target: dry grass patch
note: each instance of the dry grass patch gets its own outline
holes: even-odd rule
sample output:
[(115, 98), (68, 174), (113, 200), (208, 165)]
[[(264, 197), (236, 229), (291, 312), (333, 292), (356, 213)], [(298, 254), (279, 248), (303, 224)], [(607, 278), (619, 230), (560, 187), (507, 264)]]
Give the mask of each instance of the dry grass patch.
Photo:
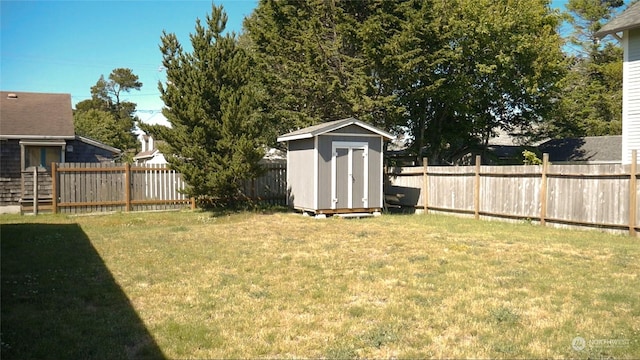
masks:
[[(635, 239), (598, 233), (546, 229), (525, 224), (484, 222), (437, 216), (387, 216), (371, 219), (329, 219), (321, 221), (288, 213), (262, 214), (245, 213), (219, 217), (203, 212), (151, 214), (122, 214), (86, 217), (3, 217), (2, 243), (3, 269), (3, 355), (30, 355), (15, 351), (15, 342), (27, 341), (18, 333), (5, 333), (5, 316), (11, 317), (13, 303), (5, 289), (5, 273), (14, 270), (5, 266), (4, 258), (14, 248), (5, 236), (5, 225), (14, 222), (49, 222), (78, 224), (162, 353), (169, 358), (389, 358), (422, 358), (431, 357), (464, 358), (534, 358), (551, 357), (580, 358), (595, 357), (636, 358), (640, 355), (640, 325), (639, 242)], [(572, 349), (572, 341), (577, 335), (587, 339), (587, 347), (582, 352)], [(629, 340), (622, 346), (611, 346), (592, 339)]]

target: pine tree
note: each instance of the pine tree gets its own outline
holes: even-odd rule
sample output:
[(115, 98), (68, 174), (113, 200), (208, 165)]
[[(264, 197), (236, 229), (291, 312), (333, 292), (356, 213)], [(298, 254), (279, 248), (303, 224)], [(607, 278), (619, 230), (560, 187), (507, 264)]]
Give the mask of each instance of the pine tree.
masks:
[(244, 198), (241, 184), (261, 171), (258, 162), (264, 153), (261, 144), (262, 128), (259, 122), (255, 91), (250, 83), (253, 68), (251, 60), (244, 50), (238, 46), (235, 34), (223, 34), (227, 19), (222, 7), (213, 6), (211, 14), (207, 16), (204, 25), (197, 19), (194, 33), (190, 37), (193, 52), (189, 53), (184, 51), (175, 34), (163, 32), (160, 46), (167, 75), (166, 84), (159, 84), (162, 99), (166, 106), (163, 113), (172, 126), (162, 130), (161, 137), (168, 145), (165, 151), (170, 166), (181, 173), (188, 185), (186, 191), (188, 195), (197, 197), (202, 201), (209, 199), (216, 201), (235, 201)]

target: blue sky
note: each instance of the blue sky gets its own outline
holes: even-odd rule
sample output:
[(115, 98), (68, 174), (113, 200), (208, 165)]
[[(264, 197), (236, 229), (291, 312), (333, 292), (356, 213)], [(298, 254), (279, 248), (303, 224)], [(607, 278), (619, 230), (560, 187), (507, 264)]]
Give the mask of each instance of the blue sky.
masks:
[[(196, 18), (204, 19), (211, 11), (212, 1), (12, 1), (0, 0), (0, 89), (11, 91), (70, 93), (74, 107), (77, 102), (90, 98), (90, 87), (94, 85), (101, 75), (107, 77), (114, 68), (131, 68), (143, 84), (142, 90), (125, 94), (125, 99), (137, 103), (140, 118), (154, 122), (163, 118), (158, 114), (163, 105), (157, 87), (158, 80), (164, 80), (164, 72), (160, 71), (162, 57), (158, 47), (163, 30), (177, 35), (183, 46), (189, 47), (189, 34), (194, 32)], [(227, 30), (241, 32), (243, 18), (249, 15), (257, 5), (257, 1), (243, 0), (215, 1), (223, 6), (228, 16)]]
[[(7, 91), (70, 93), (74, 107), (77, 102), (90, 98), (90, 87), (94, 85), (101, 75), (107, 77), (114, 68), (131, 68), (143, 84), (141, 91), (134, 91), (123, 98), (137, 104), (139, 117), (146, 122), (154, 123), (164, 121), (160, 111), (163, 105), (157, 89), (157, 82), (165, 79), (161, 67), (161, 54), (158, 47), (163, 29), (176, 34), (183, 46), (189, 47), (189, 34), (193, 32), (197, 18), (203, 19), (210, 13), (212, 2), (207, 0), (197, 1), (140, 0), (134, 1), (24, 1), (0, 0), (0, 89)], [(250, 14), (257, 5), (257, 0), (219, 0), (214, 3), (223, 5), (229, 19), (227, 26), (228, 31), (241, 32), (243, 19)], [(567, 0), (552, 0), (552, 7), (563, 8)]]

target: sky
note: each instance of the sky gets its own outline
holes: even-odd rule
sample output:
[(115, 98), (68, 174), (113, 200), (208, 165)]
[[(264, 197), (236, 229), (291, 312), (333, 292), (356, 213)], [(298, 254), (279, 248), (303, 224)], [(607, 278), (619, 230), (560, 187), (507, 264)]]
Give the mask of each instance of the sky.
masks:
[[(168, 124), (160, 112), (163, 106), (157, 86), (158, 82), (166, 80), (161, 65), (162, 57), (158, 46), (163, 30), (169, 33), (175, 33), (185, 50), (189, 50), (189, 34), (194, 33), (196, 18), (204, 19), (211, 11), (212, 2), (208, 0), (196, 1), (152, 0), (117, 1), (70, 1), (54, 0), (28, 1), (0, 0), (0, 90), (53, 93), (71, 93), (73, 107), (80, 101), (90, 98), (90, 89), (103, 74), (106, 78), (115, 68), (130, 68), (143, 84), (141, 90), (124, 94), (121, 99), (137, 103), (138, 115), (144, 122)], [(257, 0), (216, 0), (214, 4), (223, 6), (228, 16), (227, 30), (241, 33), (243, 19), (250, 14), (257, 5)], [(551, 7), (563, 9), (568, 0), (551, 0)]]
[[(197, 17), (203, 20), (211, 11), (212, 1), (165, 1), (159, 0), (129, 1), (15, 1), (0, 0), (0, 90), (53, 93), (71, 93), (72, 106), (91, 97), (90, 89), (103, 74), (106, 79), (114, 68), (130, 68), (143, 84), (141, 90), (123, 94), (122, 99), (136, 103), (139, 117), (147, 123), (164, 123), (164, 118), (160, 112), (164, 104), (159, 96), (158, 81), (164, 81), (166, 77), (161, 67), (162, 57), (159, 47), (162, 32), (175, 33), (185, 50), (190, 49), (189, 35), (194, 32)], [(214, 2), (223, 6), (228, 17), (227, 30), (241, 33), (243, 19), (250, 14), (257, 5), (257, 0), (225, 0)]]

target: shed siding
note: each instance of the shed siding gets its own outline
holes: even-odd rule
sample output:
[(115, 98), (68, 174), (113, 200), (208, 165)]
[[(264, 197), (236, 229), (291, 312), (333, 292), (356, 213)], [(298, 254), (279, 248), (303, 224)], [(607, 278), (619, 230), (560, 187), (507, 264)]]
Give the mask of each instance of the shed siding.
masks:
[(289, 197), (289, 205), (295, 208), (313, 210), (314, 208), (314, 181), (313, 176), (315, 176), (314, 165), (314, 138), (298, 140), (288, 142), (288, 155), (287, 178)]
[(352, 134), (371, 135), (371, 131), (368, 130), (359, 126), (355, 125), (352, 124), (335, 130), (329, 133), (323, 135), (347, 134)]
[(318, 147), (319, 164), (318, 173), (318, 209), (331, 209), (331, 180), (332, 176), (331, 169), (332, 145), (332, 141), (355, 142), (367, 142), (369, 147), (368, 162), (368, 186), (369, 190), (368, 201), (369, 208), (382, 208), (381, 195), (382, 176), (381, 159), (382, 153), (380, 136), (359, 136), (337, 135), (332, 136), (319, 136)]
[(627, 164), (631, 162), (631, 151), (634, 149), (640, 151), (640, 27), (626, 32), (623, 43), (624, 47), (623, 82), (623, 119), (622, 160), (623, 164)]

